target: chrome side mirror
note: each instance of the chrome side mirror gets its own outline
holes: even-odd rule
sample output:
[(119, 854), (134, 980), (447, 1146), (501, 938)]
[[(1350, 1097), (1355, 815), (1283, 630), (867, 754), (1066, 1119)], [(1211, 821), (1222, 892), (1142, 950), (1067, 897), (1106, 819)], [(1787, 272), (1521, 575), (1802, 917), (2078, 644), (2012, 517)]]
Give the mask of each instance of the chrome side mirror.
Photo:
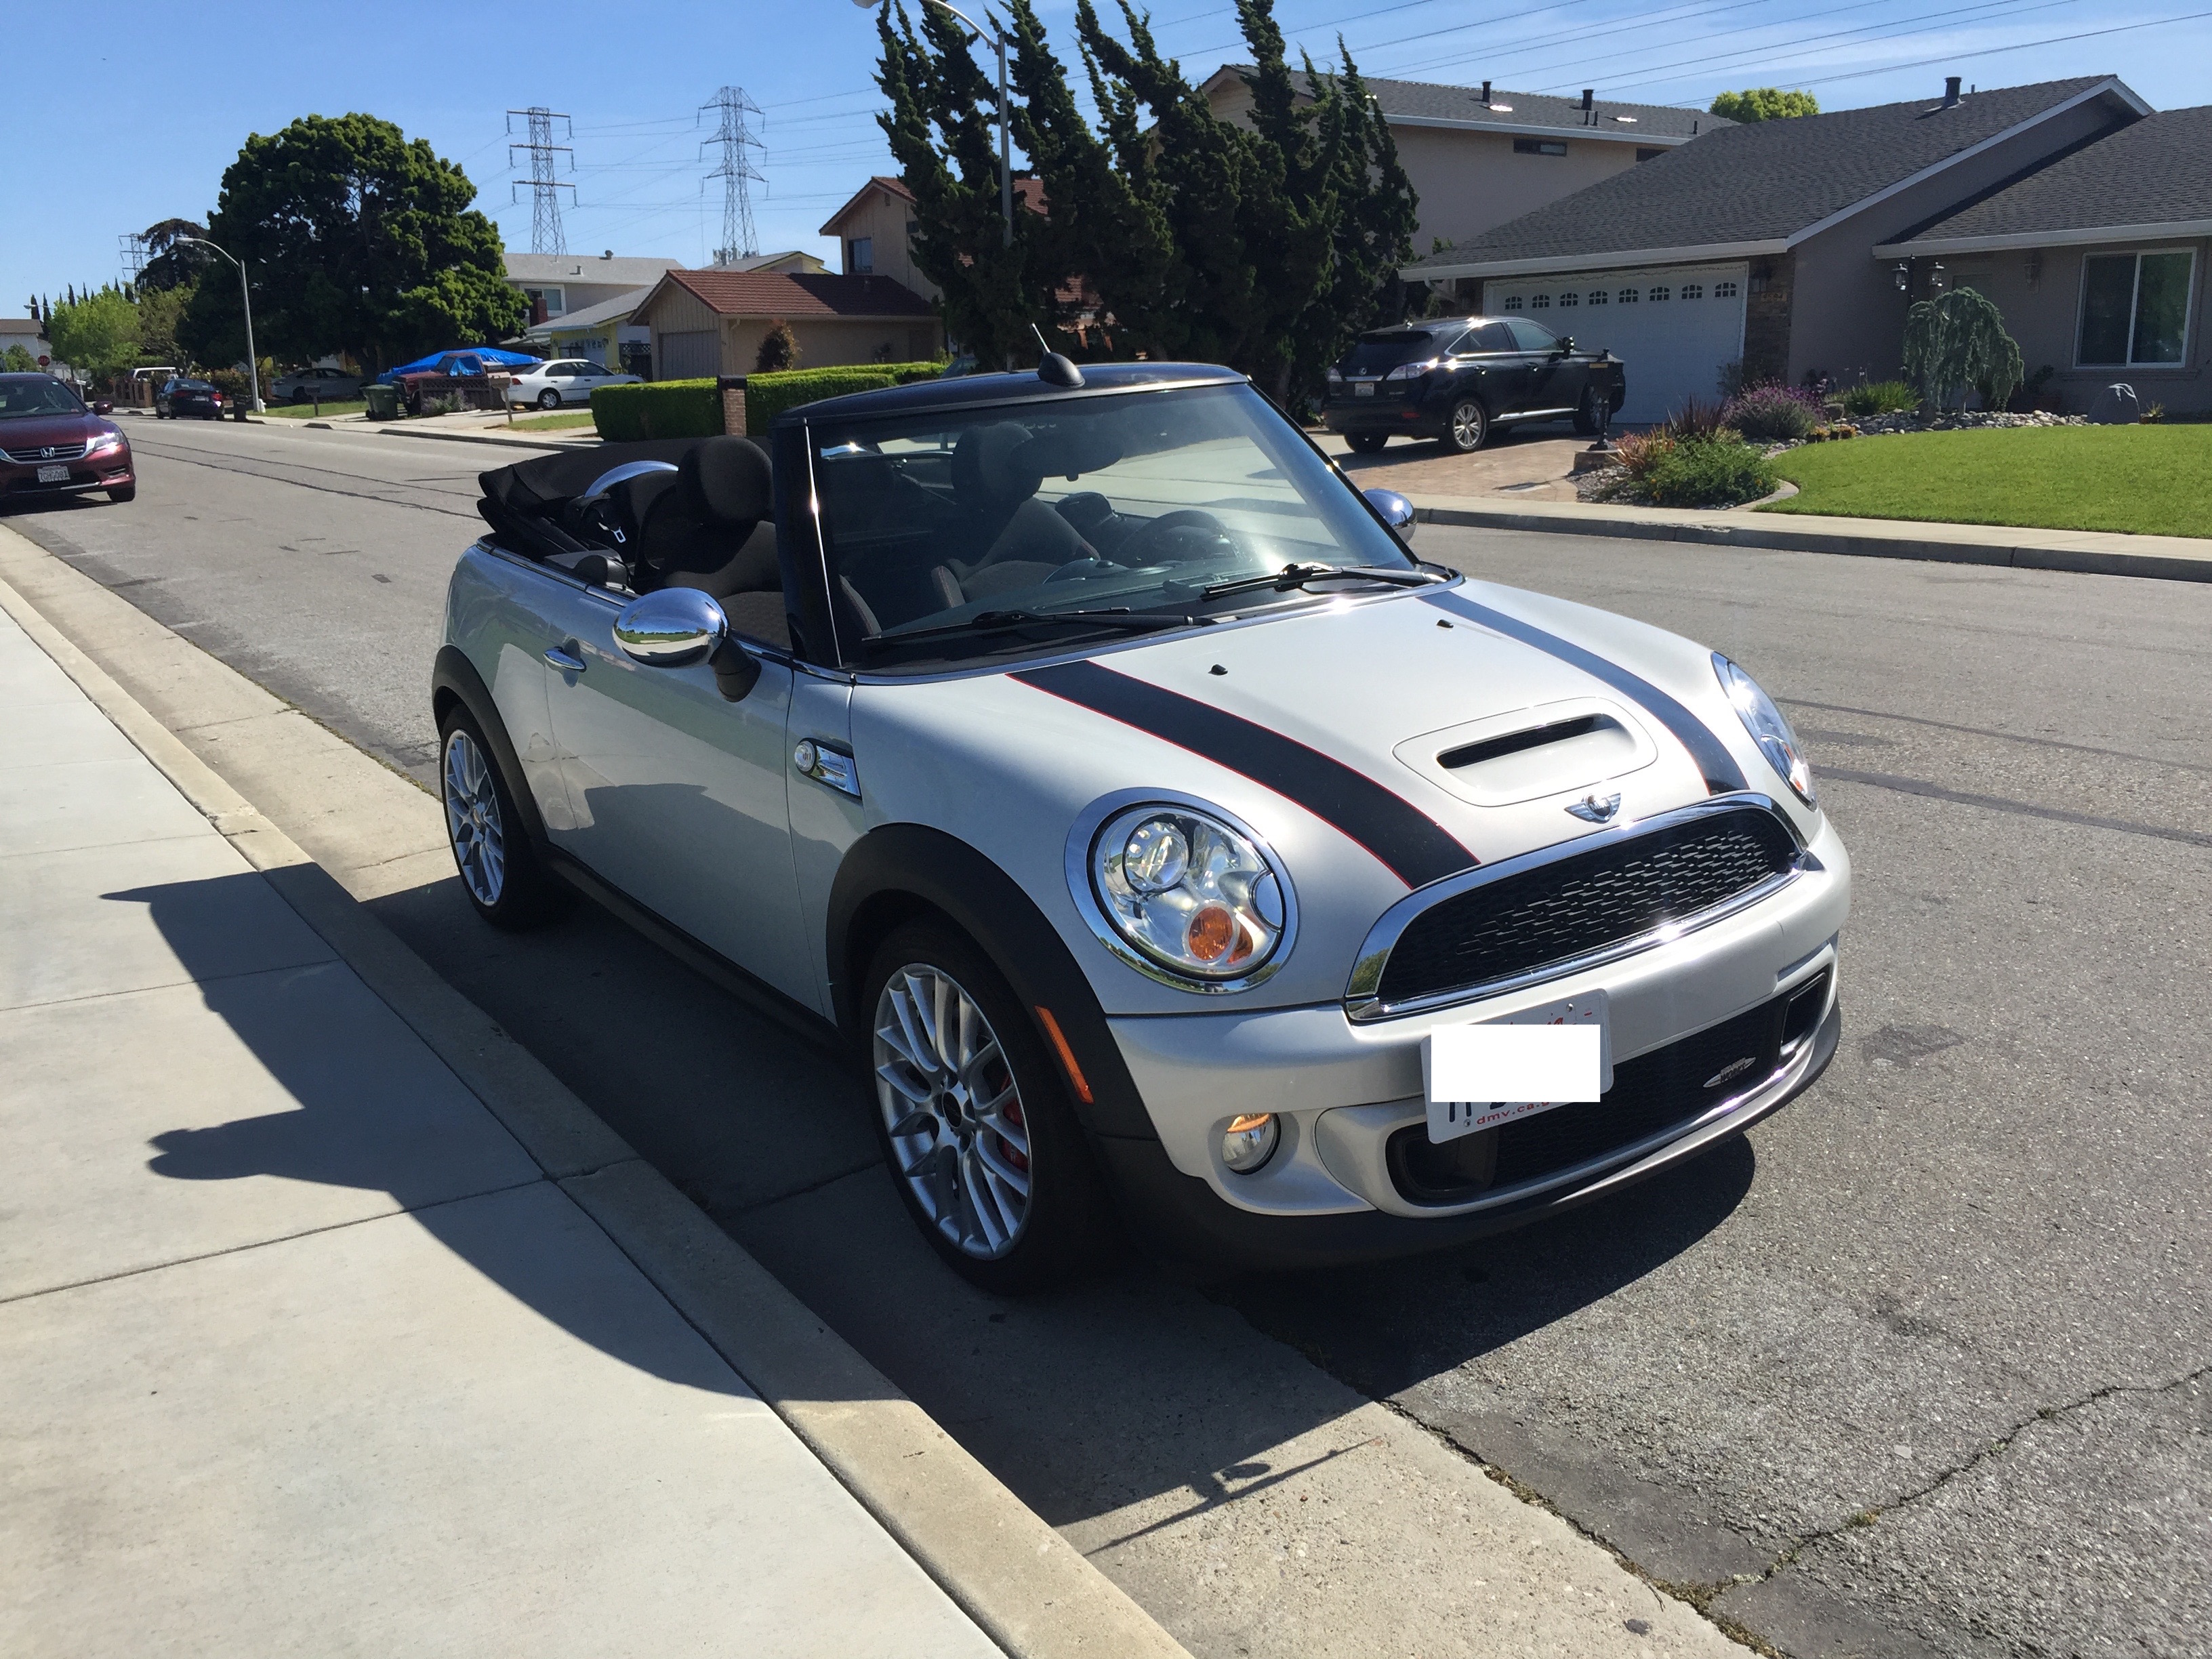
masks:
[(1395, 491), (1380, 488), (1371, 488), (1362, 492), (1365, 500), (1395, 534), (1402, 543), (1410, 544), (1413, 536), (1415, 520), (1413, 506), (1406, 496)]
[(614, 640), (626, 655), (638, 663), (654, 667), (678, 667), (697, 662), (709, 656), (726, 638), (727, 623), (720, 605), (706, 592), (688, 586), (659, 589), (632, 602), (621, 611), (613, 625)]

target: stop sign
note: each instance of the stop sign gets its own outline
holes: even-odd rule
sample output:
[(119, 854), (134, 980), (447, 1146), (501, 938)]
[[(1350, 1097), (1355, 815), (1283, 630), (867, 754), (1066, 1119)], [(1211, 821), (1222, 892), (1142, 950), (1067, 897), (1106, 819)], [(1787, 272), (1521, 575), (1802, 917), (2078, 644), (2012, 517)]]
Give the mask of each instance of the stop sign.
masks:
[(42, 355), (38, 357), (37, 362), (40, 368), (43, 369), (48, 368), (52, 361), (49, 356)]

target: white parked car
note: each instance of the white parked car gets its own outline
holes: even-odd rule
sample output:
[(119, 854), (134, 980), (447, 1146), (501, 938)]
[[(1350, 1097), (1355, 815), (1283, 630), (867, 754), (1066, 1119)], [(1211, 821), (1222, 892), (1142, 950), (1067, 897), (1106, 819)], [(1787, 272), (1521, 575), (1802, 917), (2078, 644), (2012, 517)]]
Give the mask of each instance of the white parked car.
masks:
[(313, 366), (281, 374), (272, 382), (268, 394), (276, 401), (290, 404), (348, 401), (360, 398), (364, 378), (333, 367)]
[(890, 1167), (918, 1224), (947, 1261), (987, 1288), (1018, 1291), (1100, 1261), (1115, 1202), (1139, 1237), (1215, 1268), (1351, 1260), (1459, 1242), (1606, 1195), (1743, 1131), (1820, 1075), (1840, 1034), (1838, 941), (1850, 905), (1850, 864), (1782, 713), (1734, 662), (1649, 625), (1413, 560), (1404, 498), (1358, 489), (1238, 374), (1203, 366), (1048, 361), (1038, 374), (984, 374), (838, 398), (780, 413), (763, 447), (735, 436), (631, 444), (530, 460), (485, 476), (487, 534), (454, 571), (433, 688), (448, 829), (466, 891), (495, 926), (539, 924), (579, 888), (805, 1026), (852, 1060)]
[(605, 369), (605, 366), (586, 360), (551, 360), (514, 378), (507, 392), (509, 404), (514, 406), (533, 405), (550, 410), (568, 404), (588, 404), (592, 391), (601, 386), (641, 384), (641, 376)]

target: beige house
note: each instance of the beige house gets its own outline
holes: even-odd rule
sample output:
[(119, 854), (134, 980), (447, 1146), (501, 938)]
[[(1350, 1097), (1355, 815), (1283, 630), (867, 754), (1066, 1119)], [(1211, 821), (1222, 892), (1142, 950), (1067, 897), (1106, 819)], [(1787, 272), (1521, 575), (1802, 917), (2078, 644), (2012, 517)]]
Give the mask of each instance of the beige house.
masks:
[(711, 269), (665, 270), (631, 315), (630, 321), (650, 330), (655, 379), (670, 380), (750, 374), (762, 341), (776, 319), (788, 323), (799, 345), (801, 368), (892, 361), (924, 361), (943, 356), (944, 330), (931, 305), (910, 289), (884, 276)]
[(508, 283), (522, 291), (531, 302), (530, 324), (539, 324), (613, 300), (654, 283), (663, 272), (681, 264), (671, 258), (617, 257), (610, 250), (599, 255), (507, 252), (503, 255)]
[[(1437, 242), (1458, 243), (1668, 152), (1731, 122), (1692, 110), (1597, 100), (1592, 91), (1575, 99), (1471, 87), (1370, 78), (1365, 84), (1382, 114), (1419, 201), (1415, 249), (1425, 254)], [(1248, 126), (1253, 101), (1245, 66), (1224, 65), (1202, 88), (1215, 116)]]
[(915, 198), (899, 179), (877, 174), (821, 226), (818, 234), (839, 239), (842, 272), (850, 276), (884, 276), (916, 293), (933, 296), (935, 289), (914, 266), (909, 250), (910, 239), (916, 228)]

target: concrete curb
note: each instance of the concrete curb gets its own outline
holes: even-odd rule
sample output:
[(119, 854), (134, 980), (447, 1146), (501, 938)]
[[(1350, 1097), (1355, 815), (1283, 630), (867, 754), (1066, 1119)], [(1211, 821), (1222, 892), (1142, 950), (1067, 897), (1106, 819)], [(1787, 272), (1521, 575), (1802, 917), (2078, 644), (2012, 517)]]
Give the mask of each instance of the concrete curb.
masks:
[[(378, 435), (384, 435), (453, 441), (509, 447), (530, 447), (550, 450), (562, 450), (586, 447), (580, 442), (520, 437), (505, 438), (483, 434), (442, 431), (410, 430), (401, 428), (381, 428)], [(595, 434), (592, 441), (599, 441)]]
[[(1842, 521), (1826, 517), (1812, 525), (1791, 525), (1785, 516), (1722, 510), (1706, 513), (1557, 503), (1492, 507), (1460, 498), (1413, 496), (1417, 520), (1443, 525), (1733, 546), (2191, 581), (2212, 581), (2212, 539), (2203, 542), (2203, 550), (2135, 550), (2109, 544), (2134, 538), (2110, 534), (2094, 545), (2033, 540), (2033, 532), (2018, 532), (1995, 526), (1904, 526), (1909, 521), (1868, 520), (1851, 531), (1831, 528)], [(2146, 538), (2155, 543), (2182, 542), (2189, 538)], [(1942, 532), (1972, 530), (1975, 534), (1946, 537)], [(2087, 538), (2090, 532), (2059, 532)]]
[(436, 974), (226, 781), (152, 715), (14, 586), (0, 580), (0, 610), (5, 611), (450, 1068), (955, 1602), (1014, 1659), (1189, 1659), (1178, 1643), (649, 1165), (537, 1060)]

